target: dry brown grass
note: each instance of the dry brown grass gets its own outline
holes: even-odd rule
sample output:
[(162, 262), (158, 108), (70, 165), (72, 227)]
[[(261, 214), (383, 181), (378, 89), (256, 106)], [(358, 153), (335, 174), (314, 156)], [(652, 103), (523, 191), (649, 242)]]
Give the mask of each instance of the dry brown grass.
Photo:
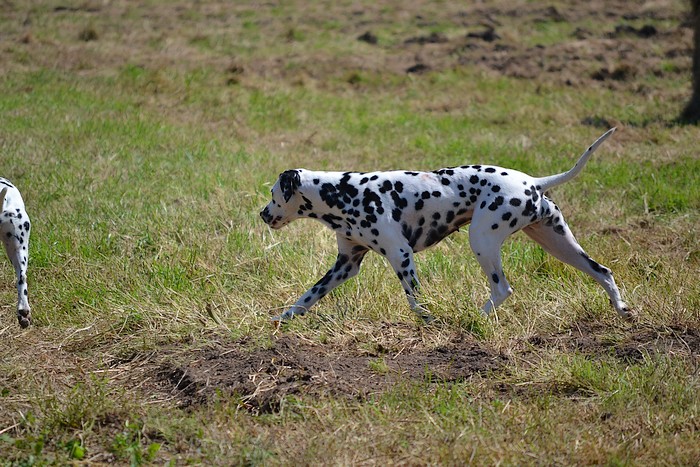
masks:
[[(0, 275), (0, 459), (7, 463), (98, 463), (311, 464), (543, 463), (693, 464), (698, 462), (700, 307), (698, 223), (697, 128), (670, 125), (686, 96), (691, 31), (683, 26), (684, 2), (486, 2), (336, 3), (120, 2), (11, 2), (0, 5), (0, 145), (4, 173), (22, 187), (34, 225), (30, 281), (36, 326), (21, 332), (14, 322), (12, 274), (5, 266)], [(613, 270), (627, 300), (641, 313), (638, 324), (618, 321), (597, 285), (545, 255), (520, 234), (504, 247), (506, 271), (517, 293), (489, 320), (476, 311), (489, 292), (463, 232), (417, 257), (425, 301), (438, 319), (426, 327), (413, 317), (387, 263), (377, 256), (366, 259), (360, 276), (323, 300), (311, 314), (276, 332), (268, 321), (323, 274), (335, 255), (332, 235), (311, 222), (299, 222), (272, 233), (256, 218), (276, 174), (292, 166), (326, 169), (438, 168), (478, 159), (543, 174), (565, 168), (607, 123), (620, 129), (579, 179), (554, 193), (585, 248)], [(659, 32), (650, 40), (614, 30), (624, 24), (638, 28), (651, 23)], [(483, 32), (488, 24), (501, 37), (492, 43), (467, 34)], [(356, 40), (368, 30), (377, 36), (376, 45)], [(416, 63), (427, 67), (423, 73), (406, 73)]]

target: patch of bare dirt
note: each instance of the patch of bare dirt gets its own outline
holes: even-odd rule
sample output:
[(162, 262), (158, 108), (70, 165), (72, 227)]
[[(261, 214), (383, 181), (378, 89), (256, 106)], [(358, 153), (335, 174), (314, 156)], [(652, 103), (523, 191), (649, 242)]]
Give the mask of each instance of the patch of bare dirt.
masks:
[(612, 330), (604, 323), (583, 321), (574, 324), (571, 328), (551, 335), (535, 335), (529, 339), (528, 343), (539, 348), (556, 348), (571, 352), (576, 352), (589, 355), (612, 355), (620, 359), (631, 363), (640, 361), (648, 355), (655, 354), (677, 355), (683, 357), (700, 358), (700, 328), (694, 328), (686, 326), (671, 325), (663, 328), (641, 327), (622, 332)]
[(382, 353), (388, 349), (381, 349), (373, 354), (354, 348), (344, 349), (334, 345), (316, 343), (291, 335), (276, 337), (270, 348), (247, 350), (245, 340), (203, 349), (190, 353), (191, 359), (162, 364), (154, 377), (162, 389), (168, 390), (175, 395), (181, 405), (185, 407), (205, 403), (219, 393), (240, 396), (242, 405), (254, 412), (273, 412), (277, 409), (282, 398), (289, 395), (326, 395), (361, 400), (386, 391), (399, 382), (422, 381), (459, 381), (478, 373), (485, 374), (499, 370), (506, 363), (506, 357), (466, 336), (460, 336), (436, 348), (408, 348), (396, 352)]
[[(152, 5), (123, 2), (86, 2), (84, 7), (57, 6), (49, 16), (68, 31), (45, 38), (39, 26), (44, 22), (40, 10), (23, 8), (15, 1), (0, 7), (10, 20), (11, 30), (0, 37), (7, 45), (0, 52), (4, 64), (0, 69), (30, 66), (17, 58), (27, 54), (32, 57), (31, 63), (89, 73), (124, 67), (125, 63), (146, 63), (155, 68), (197, 68), (208, 65), (220, 68), (225, 76), (232, 57), (222, 49), (206, 45), (248, 39), (243, 18), (250, 17), (248, 26), (260, 31), (261, 40), (252, 42), (251, 47), (262, 47), (267, 52), (239, 58), (241, 74), (234, 79), (222, 78), (222, 84), (255, 83), (261, 78), (275, 78), (294, 82), (310, 80), (320, 83), (366, 71), (373, 73), (418, 74), (467, 67), (483, 68), (505, 76), (570, 84), (634, 89), (642, 76), (689, 73), (693, 33), (687, 22), (688, 10), (662, 1), (594, 1), (544, 6), (540, 3), (493, 0), (488, 2), (440, 4), (440, 9), (427, 2), (403, 3), (400, 8), (385, 8), (382, 2), (316, 5), (301, 2), (281, 15), (273, 12), (274, 3), (252, 6), (214, 0), (195, 5), (180, 1)], [(347, 47), (340, 53), (313, 46), (291, 52), (286, 47), (274, 52), (279, 43), (310, 43), (327, 33), (320, 26), (332, 22), (341, 25), (334, 34), (366, 43), (366, 47), (354, 48), (338, 36), (336, 47)], [(550, 29), (566, 31), (559, 36), (537, 35), (537, 31)], [(446, 33), (431, 30), (437, 26), (448, 28)], [(79, 29), (85, 22), (97, 25)]]
[[(692, 47), (692, 32), (686, 21), (687, 13), (656, 2), (593, 1), (568, 5), (549, 6), (528, 2), (515, 5), (511, 2), (493, 1), (471, 5), (456, 3), (445, 6), (438, 11), (427, 11), (419, 5), (401, 7), (402, 22), (414, 26), (415, 33), (402, 32), (389, 39), (379, 40), (378, 33), (398, 18), (369, 8), (350, 12), (336, 11), (338, 16), (346, 20), (343, 31), (372, 46), (339, 56), (319, 53), (285, 58), (276, 63), (258, 61), (250, 66), (255, 73), (283, 78), (293, 78), (289, 74), (302, 74), (311, 80), (322, 82), (332, 77), (341, 78), (350, 71), (367, 71), (373, 73), (414, 74), (436, 73), (457, 68), (482, 68), (498, 75), (574, 86), (593, 85), (615, 89), (630, 89), (635, 92), (645, 93), (649, 90), (639, 84), (640, 78), (689, 72)], [(562, 29), (561, 37), (552, 38), (534, 31)], [(449, 33), (428, 32), (435, 24), (450, 25)], [(651, 24), (659, 21), (666, 21), (663, 26)]]
[[(380, 327), (385, 339), (371, 351), (356, 343), (345, 345), (323, 344), (292, 335), (276, 336), (269, 347), (251, 349), (248, 339), (201, 348), (184, 354), (175, 348), (163, 349), (156, 360), (161, 363), (149, 365), (149, 378), (153, 383), (155, 391), (164, 394), (184, 408), (208, 403), (220, 394), (239, 397), (242, 406), (254, 413), (269, 413), (278, 410), (282, 399), (287, 396), (328, 396), (357, 400), (364, 400), (387, 391), (397, 384), (415, 382), (447, 382), (464, 380), (476, 374), (486, 375), (507, 370), (509, 357), (466, 334), (456, 334), (437, 346), (419, 343), (420, 337), (385, 323)], [(660, 354), (689, 358), (700, 358), (700, 328), (671, 326), (658, 329), (643, 327), (627, 329), (612, 329), (604, 323), (581, 321), (563, 331), (535, 335), (513, 347), (513, 356), (547, 352), (552, 349), (595, 356), (612, 356), (631, 364), (640, 363), (649, 355)], [(562, 382), (560, 387), (549, 387), (548, 390), (574, 397), (579, 393)], [(529, 393), (534, 387), (514, 387), (509, 385), (502, 390)], [(394, 340), (400, 336), (403, 340), (403, 346)]]

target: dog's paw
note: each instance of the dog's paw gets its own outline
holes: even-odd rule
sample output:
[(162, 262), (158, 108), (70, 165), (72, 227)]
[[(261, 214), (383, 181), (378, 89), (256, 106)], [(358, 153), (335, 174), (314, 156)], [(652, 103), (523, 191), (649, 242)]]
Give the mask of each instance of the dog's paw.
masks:
[(28, 308), (22, 308), (24, 309), (19, 309), (17, 310), (17, 314), (19, 325), (23, 328), (27, 328), (31, 323), (31, 310)]
[(639, 317), (638, 313), (627, 305), (627, 304), (623, 302), (619, 302), (615, 308), (619, 315), (624, 319), (631, 322), (635, 322), (638, 321)]
[(294, 313), (290, 313), (286, 312), (285, 313), (275, 316), (270, 319), (272, 324), (277, 328), (278, 328), (282, 325), (289, 322), (294, 316)]
[(619, 311), (620, 316), (624, 319), (630, 322), (637, 322), (639, 319), (639, 314), (634, 310), (628, 307), (625, 307)]
[(270, 319), (272, 323), (277, 323), (278, 325), (284, 321), (287, 321), (288, 319), (289, 318), (284, 318), (283, 315), (279, 315), (275, 316), (270, 318)]
[(417, 311), (416, 314), (421, 320), (425, 325), (430, 324), (435, 321), (435, 318), (429, 313), (425, 311)]
[(31, 322), (31, 318), (28, 316), (18, 316), (18, 321), (21, 328), (26, 328), (30, 326)]

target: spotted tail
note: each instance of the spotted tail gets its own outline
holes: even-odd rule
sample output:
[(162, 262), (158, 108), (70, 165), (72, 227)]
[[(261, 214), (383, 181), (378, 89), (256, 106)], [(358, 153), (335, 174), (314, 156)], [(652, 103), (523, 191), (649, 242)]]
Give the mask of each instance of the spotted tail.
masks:
[(542, 192), (544, 192), (551, 188), (569, 181), (579, 174), (587, 162), (591, 155), (603, 141), (609, 137), (617, 128), (612, 128), (598, 138), (581, 156), (573, 168), (566, 172), (555, 175), (535, 179), (536, 184), (540, 187)]

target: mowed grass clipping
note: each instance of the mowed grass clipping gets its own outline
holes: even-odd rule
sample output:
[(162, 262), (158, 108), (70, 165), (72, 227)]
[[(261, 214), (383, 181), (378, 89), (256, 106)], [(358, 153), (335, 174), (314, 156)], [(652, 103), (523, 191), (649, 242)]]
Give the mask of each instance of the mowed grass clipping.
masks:
[[(0, 271), (0, 458), (6, 464), (120, 463), (125, 464), (569, 464), (696, 464), (699, 460), (700, 260), (698, 230), (700, 195), (699, 129), (673, 124), (689, 93), (691, 32), (684, 24), (686, 3), (604, 6), (492, 1), (481, 6), (433, 1), (399, 6), (383, 2), (254, 4), (221, 2), (46, 2), (0, 6), (0, 173), (21, 188), (32, 224), (28, 281), (34, 326), (22, 331), (16, 323), (14, 274), (4, 259)], [(488, 296), (488, 285), (469, 247), (467, 228), (416, 257), (424, 301), (437, 320), (427, 327), (414, 318), (395, 275), (383, 257), (367, 255), (360, 275), (329, 294), (307, 315), (276, 331), (268, 320), (288, 307), (332, 266), (336, 252), (334, 233), (307, 219), (275, 232), (267, 228), (258, 215), (279, 172), (296, 167), (318, 170), (434, 169), (472, 163), (498, 164), (541, 176), (563, 171), (609, 126), (618, 126), (578, 178), (550, 193), (588, 254), (613, 270), (624, 297), (641, 315), (638, 323), (621, 322), (596, 282), (551, 257), (520, 233), (503, 245), (504, 270), (516, 292), (491, 318), (477, 312)], [(226, 357), (233, 355), (255, 369), (239, 374)], [(648, 40), (633, 33), (647, 24), (658, 31)], [(483, 41), (484, 24), (492, 24), (498, 39)], [(474, 367), (460, 368), (462, 353), (468, 351)], [(284, 346), (291, 341), (303, 346), (304, 355)], [(357, 40), (369, 30), (377, 43)], [(418, 63), (424, 72), (406, 72)]]

